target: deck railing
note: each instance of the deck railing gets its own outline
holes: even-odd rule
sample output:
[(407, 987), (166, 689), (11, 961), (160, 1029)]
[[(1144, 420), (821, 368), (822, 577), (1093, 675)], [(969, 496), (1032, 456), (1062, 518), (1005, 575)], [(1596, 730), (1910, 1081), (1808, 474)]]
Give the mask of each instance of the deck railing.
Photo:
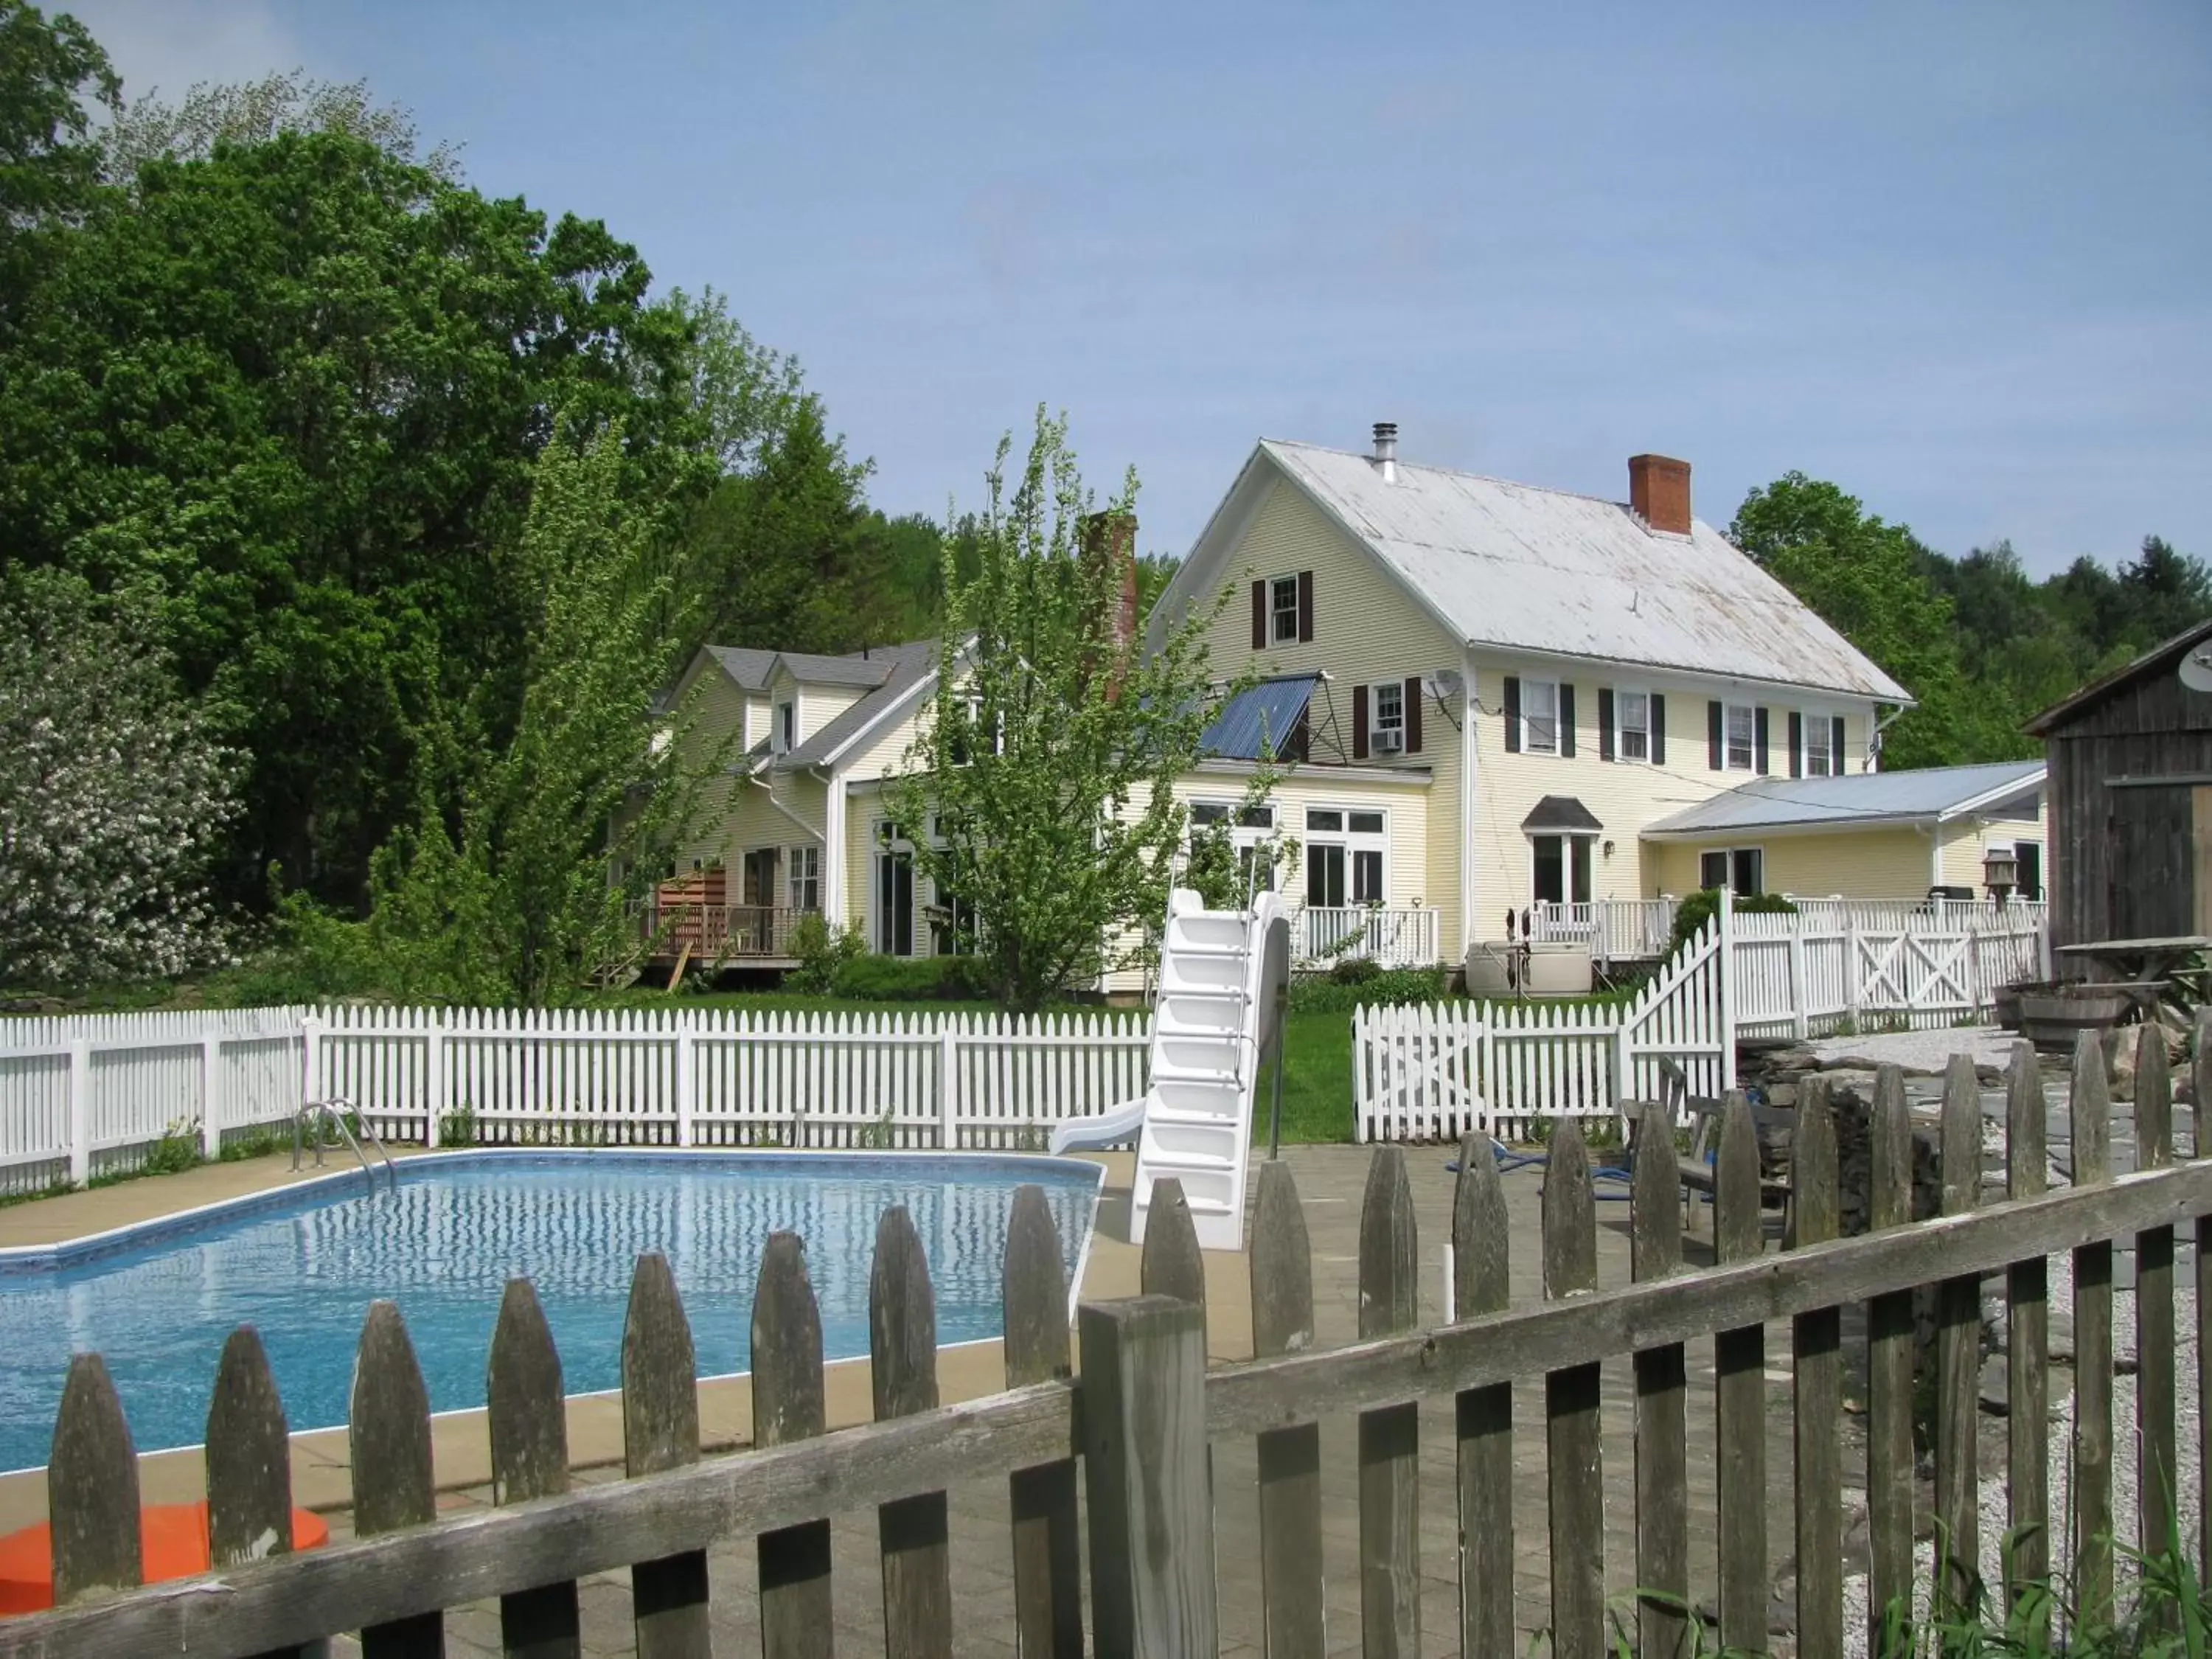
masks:
[(694, 966), (749, 959), (794, 960), (793, 936), (803, 917), (819, 912), (774, 905), (681, 902), (647, 907), (645, 927), (656, 958), (675, 959), (687, 955)]
[[(1141, 1272), (1143, 1296), (1079, 1309), (1080, 1382), (1070, 1379), (1066, 1288), (1042, 1193), (1015, 1201), (1006, 1261), (1006, 1393), (941, 1406), (921, 1243), (902, 1209), (887, 1212), (870, 1283), (876, 1422), (824, 1434), (818, 1317), (800, 1240), (777, 1233), (768, 1242), (753, 1306), (753, 1449), (702, 1461), (685, 1311), (663, 1258), (638, 1261), (623, 1342), (623, 1423), (629, 1479), (569, 1488), (557, 1356), (526, 1281), (510, 1284), (489, 1347), (490, 1439), (498, 1508), (441, 1520), (421, 1375), (397, 1309), (368, 1312), (350, 1397), (355, 1541), (290, 1555), (287, 1445), (277, 1388), (257, 1337), (242, 1328), (225, 1351), (212, 1401), (207, 1454), (214, 1576), (137, 1589), (138, 1488), (123, 1410), (97, 1355), (74, 1361), (58, 1418), (50, 1471), (58, 1611), (0, 1622), (0, 1656), (251, 1655), (362, 1630), (371, 1651), (438, 1651), (445, 1609), (498, 1596), (508, 1650), (574, 1652), (580, 1634), (576, 1580), (628, 1570), (640, 1652), (707, 1652), (711, 1617), (705, 1550), (734, 1536), (757, 1538), (757, 1596), (734, 1611), (770, 1656), (821, 1650), (834, 1571), (880, 1575), (884, 1638), (895, 1654), (951, 1655), (975, 1604), (955, 1601), (946, 1487), (979, 1479), (1009, 1482), (1014, 1631), (965, 1631), (1028, 1653), (1082, 1653), (1085, 1533), (1093, 1651), (1163, 1659), (1218, 1651), (1225, 1636), (1213, 1516), (1228, 1504), (1257, 1504), (1260, 1625), (1271, 1652), (1324, 1650), (1322, 1418), (1356, 1413), (1359, 1607), (1365, 1651), (1415, 1655), (1440, 1613), (1470, 1654), (1518, 1652), (1516, 1576), (1547, 1563), (1551, 1650), (1594, 1656), (1616, 1621), (1646, 1655), (1688, 1650), (1687, 1619), (1710, 1594), (1721, 1643), (1733, 1651), (1769, 1647), (1769, 1417), (1790, 1419), (1795, 1650), (1810, 1659), (1844, 1652), (1844, 1308), (1863, 1304), (1868, 1582), (1859, 1599), (1882, 1613), (1914, 1605), (1915, 1541), (1930, 1518), (1947, 1600), (1972, 1606), (1985, 1588), (2000, 1612), (2032, 1626), (2112, 1619), (2115, 1544), (2178, 1557), (2184, 1546), (2175, 1494), (2212, 1483), (2203, 1436), (2177, 1437), (2180, 1355), (2212, 1352), (2206, 1301), (2186, 1341), (2175, 1330), (2177, 1226), (2212, 1249), (2212, 1160), (2173, 1165), (2171, 1082), (2161, 1042), (2145, 1042), (2136, 1070), (2137, 1172), (2114, 1178), (2108, 1157), (2110, 1096), (2097, 1042), (2077, 1052), (2071, 1104), (2071, 1187), (2046, 1192), (2045, 1110), (2031, 1056), (2016, 1056), (2008, 1090), (2008, 1158), (2002, 1200), (1984, 1206), (1979, 1090), (1970, 1065), (1954, 1065), (1937, 1136), (1942, 1215), (1911, 1222), (1914, 1130), (1899, 1074), (1884, 1071), (1870, 1115), (1869, 1234), (1842, 1239), (1839, 1161), (1826, 1089), (1811, 1084), (1799, 1109), (1791, 1159), (1792, 1249), (1765, 1249), (1759, 1152), (1750, 1108), (1731, 1099), (1718, 1136), (1714, 1227), (1718, 1266), (1685, 1272), (1679, 1170), (1657, 1107), (1640, 1118), (1644, 1146), (1632, 1177), (1634, 1284), (1601, 1287), (1589, 1160), (1577, 1127), (1564, 1121), (1551, 1145), (1540, 1218), (1541, 1303), (1511, 1305), (1510, 1234), (1489, 1141), (1468, 1142), (1452, 1216), (1452, 1323), (1420, 1329), (1417, 1291), (1424, 1255), (1403, 1152), (1380, 1148), (1359, 1224), (1359, 1340), (1342, 1350), (1311, 1346), (1316, 1325), (1304, 1212), (1287, 1165), (1264, 1167), (1250, 1251), (1255, 1358), (1207, 1369), (1203, 1269), (1179, 1189), (1156, 1193)], [(1427, 1565), (1457, 1580), (1447, 1609), (1423, 1606), (1421, 1401), (1455, 1401), (1457, 1561)], [(2005, 1578), (1981, 1509), (1981, 1285), (2002, 1284), (2010, 1410), (2005, 1431)], [(2055, 1514), (2050, 1501), (2048, 1320), (2051, 1256), (2073, 1275), (2069, 1498)], [(1549, 1549), (1516, 1559), (1514, 1395), (1540, 1376)], [(1715, 1577), (1692, 1578), (1688, 1375), (1710, 1346), (1717, 1414), (1698, 1462), (1717, 1482)], [(2115, 1452), (2112, 1260), (2117, 1240), (2136, 1260), (2135, 1436)], [(1934, 1287), (1932, 1516), (1917, 1484), (1914, 1292)], [(1607, 1468), (1601, 1366), (1632, 1353), (1636, 1374), (1632, 1468)], [(832, 1562), (828, 1516), (874, 1509), (874, 1560)], [(1257, 1437), (1256, 1483), (1221, 1485), (1207, 1443)], [(2139, 1513), (2116, 1525), (2113, 1458), (2135, 1456)], [(1633, 1513), (1632, 1569), (1606, 1562), (1607, 1511)], [(2064, 1574), (2071, 1597), (2061, 1607), (2022, 1598), (2019, 1587)], [(1790, 1355), (1785, 1382), (1769, 1370), (1770, 1327)]]
[(1434, 966), (1439, 960), (1440, 929), (1438, 910), (1432, 907), (1322, 907), (1308, 905), (1297, 909), (1293, 935), (1300, 967), (1325, 967), (1348, 958), (1370, 958), (1388, 968)]

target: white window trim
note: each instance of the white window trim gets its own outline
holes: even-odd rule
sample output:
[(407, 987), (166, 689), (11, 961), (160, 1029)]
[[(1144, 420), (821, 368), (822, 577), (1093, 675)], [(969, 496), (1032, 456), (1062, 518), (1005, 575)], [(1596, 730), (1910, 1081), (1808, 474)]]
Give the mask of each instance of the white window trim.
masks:
[[(1833, 721), (1836, 717), (1832, 711), (1814, 711), (1799, 710), (1801, 746), (1797, 760), (1799, 771), (1803, 777), (1842, 775), (1842, 757), (1833, 744)], [(1814, 737), (1817, 730), (1827, 751), (1827, 771), (1817, 774), (1813, 772), (1811, 763)]]
[[(1297, 573), (1271, 576), (1267, 580), (1267, 648), (1298, 643), (1304, 620), (1302, 598)], [(1277, 632), (1278, 619), (1284, 613), (1276, 602), (1279, 586), (1286, 583), (1291, 586), (1291, 600), (1288, 611), (1290, 630), (1286, 636)]]
[[(772, 702), (770, 713), (770, 751), (779, 754), (790, 752), (799, 744), (799, 698), (795, 690), (788, 698), (778, 698)], [(787, 732), (785, 716), (787, 710), (789, 716)]]
[(1698, 874), (1699, 889), (1704, 887), (1704, 859), (1717, 854), (1729, 860), (1728, 884), (1733, 892), (1734, 859), (1741, 853), (1754, 853), (1759, 860), (1760, 890), (1765, 892), (1765, 848), (1762, 842), (1721, 848), (1704, 847), (1698, 848), (1699, 865)]
[[(1654, 692), (1644, 687), (1615, 687), (1613, 697), (1614, 729), (1613, 734), (1612, 751), (1615, 761), (1631, 764), (1651, 765), (1651, 711)], [(1631, 696), (1643, 698), (1644, 715), (1641, 733), (1644, 744), (1644, 752), (1638, 757), (1627, 754), (1625, 745), (1625, 736), (1628, 730), (1623, 718), (1625, 701)]]
[[(1757, 737), (1758, 708), (1756, 704), (1741, 704), (1723, 702), (1722, 757), (1723, 771), (1741, 770), (1756, 773), (1758, 741)], [(1735, 757), (1735, 716), (1739, 713), (1745, 714), (1747, 722), (1743, 761), (1739, 764)]]
[[(1521, 682), (1521, 750), (1522, 753), (1558, 757), (1560, 754), (1560, 682), (1554, 680), (1534, 679), (1523, 677)], [(1553, 732), (1547, 746), (1540, 747), (1533, 741), (1530, 708), (1531, 691), (1538, 688), (1547, 688), (1552, 695), (1549, 718)]]
[[(786, 897), (787, 908), (799, 912), (818, 912), (821, 908), (821, 848), (811, 843), (793, 844), (786, 849)], [(811, 884), (815, 896), (815, 903), (810, 907), (802, 902), (802, 889)], [(801, 876), (802, 866), (811, 864), (811, 876)]]
[[(1346, 908), (1364, 908), (1364, 902), (1352, 896), (1354, 880), (1354, 855), (1363, 851), (1380, 854), (1380, 903), (1387, 908), (1390, 902), (1392, 866), (1389, 809), (1366, 805), (1349, 805), (1323, 801), (1310, 803), (1300, 810), (1303, 815), (1316, 811), (1339, 812), (1346, 827), (1337, 830), (1318, 830), (1307, 827), (1303, 833), (1304, 846), (1309, 849), (1327, 846), (1341, 847), (1346, 854)], [(1379, 815), (1382, 826), (1377, 830), (1355, 830), (1349, 827), (1353, 813)]]
[[(1368, 687), (1368, 738), (1370, 754), (1401, 754), (1405, 752), (1406, 730), (1405, 685), (1401, 679), (1370, 683)], [(1387, 690), (1397, 699), (1396, 720), (1386, 723), (1382, 715), (1382, 694)]]

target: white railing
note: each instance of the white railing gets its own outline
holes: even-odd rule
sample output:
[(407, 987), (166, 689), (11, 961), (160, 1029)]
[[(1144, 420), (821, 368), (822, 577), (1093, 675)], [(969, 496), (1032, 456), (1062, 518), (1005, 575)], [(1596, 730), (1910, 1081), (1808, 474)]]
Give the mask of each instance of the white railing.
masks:
[(1676, 901), (1663, 898), (1650, 900), (1605, 900), (1565, 903), (1538, 902), (1529, 909), (1529, 936), (1537, 942), (1583, 943), (1589, 946), (1593, 960), (1601, 965), (1620, 961), (1651, 961), (1665, 954), (1673, 930)]
[(0, 1019), (0, 1190), (23, 1192), (66, 1182), (81, 1186), (100, 1168), (129, 1167), (166, 1135), (189, 1136), (206, 1158), (217, 1156), (226, 1139), (285, 1124), (301, 1106), (307, 1009), (295, 1007)]
[(1431, 966), (1440, 962), (1440, 912), (1435, 908), (1397, 907), (1302, 907), (1296, 912), (1293, 935), (1300, 968), (1322, 966), (1350, 957), (1369, 957), (1389, 968)]
[(284, 1127), (308, 1099), (343, 1099), (385, 1139), (436, 1145), (462, 1138), (495, 1144), (921, 1148), (1042, 1147), (1053, 1123), (1141, 1097), (1147, 1085), (1149, 1027), (1145, 1015), (1097, 1012), (1021, 1017), (975, 1012), (810, 1012), (726, 1009), (457, 1010), (339, 1006), (0, 1023), (0, 1190), (84, 1182), (99, 1167), (134, 1163), (167, 1134), (188, 1134), (212, 1158), (228, 1136)]

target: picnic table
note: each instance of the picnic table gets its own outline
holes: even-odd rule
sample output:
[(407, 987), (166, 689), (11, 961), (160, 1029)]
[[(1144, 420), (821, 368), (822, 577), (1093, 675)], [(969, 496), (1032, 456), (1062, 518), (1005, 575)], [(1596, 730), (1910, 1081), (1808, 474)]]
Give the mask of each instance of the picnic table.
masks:
[(2086, 961), (2109, 975), (2109, 982), (2136, 994), (2158, 987), (2151, 1003), (2160, 999), (2172, 1003), (2185, 1016), (2208, 999), (2206, 957), (2212, 954), (2212, 936), (2199, 935), (2088, 942), (2058, 946), (2056, 954)]

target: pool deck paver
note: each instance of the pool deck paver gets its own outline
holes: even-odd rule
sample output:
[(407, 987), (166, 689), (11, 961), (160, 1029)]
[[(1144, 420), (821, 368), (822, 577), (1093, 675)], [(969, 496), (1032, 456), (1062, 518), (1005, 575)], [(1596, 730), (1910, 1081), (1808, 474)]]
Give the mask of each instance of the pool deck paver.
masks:
[[(1285, 1149), (1305, 1206), (1314, 1264), (1317, 1346), (1344, 1346), (1357, 1335), (1357, 1225), (1370, 1149), (1334, 1146)], [(951, 1540), (958, 1646), (963, 1655), (1012, 1655), (1012, 1587), (1005, 1482), (965, 1482), (951, 1492)], [(1248, 1440), (1215, 1445), (1216, 1547), (1224, 1654), (1261, 1650), (1254, 1448)], [(1425, 1655), (1458, 1652), (1452, 1401), (1442, 1397), (1422, 1407), (1421, 1497)], [(1323, 1547), (1330, 1653), (1359, 1651), (1356, 1422), (1340, 1415), (1322, 1419)], [(1515, 1516), (1517, 1622), (1527, 1633), (1548, 1619), (1541, 1384), (1534, 1379), (1516, 1387)], [(1603, 1367), (1603, 1455), (1607, 1480), (1606, 1582), (1619, 1596), (1632, 1584), (1632, 1375), (1626, 1355)], [(873, 1516), (834, 1516), (836, 1638), (841, 1654), (882, 1652)], [(94, 1227), (212, 1200), (206, 1176), (237, 1181), (258, 1166), (232, 1164), (0, 1211), (1, 1242), (25, 1242), (39, 1224), (22, 1212), (100, 1198)], [(1691, 1561), (1696, 1595), (1711, 1595), (1715, 1555), (1711, 1343), (1690, 1348)], [(1407, 1154), (1419, 1230), (1423, 1320), (1439, 1322), (1453, 1182), (1442, 1148), (1411, 1148)], [(1769, 1330), (1770, 1563), (1778, 1571), (1791, 1551), (1787, 1330)], [(745, 1538), (709, 1551), (718, 1652), (758, 1651), (754, 1546)], [(483, 1413), (462, 1412), (437, 1419), (433, 1435), (443, 1509), (462, 1510), (490, 1501)], [(342, 1428), (295, 1437), (295, 1494), (349, 1535), (347, 1443)], [(1127, 1157), (1108, 1156), (1109, 1198), (1085, 1271), (1082, 1293), (1098, 1298), (1134, 1293), (1140, 1253), (1114, 1237), (1126, 1212)], [(1249, 1263), (1242, 1255), (1208, 1253), (1209, 1348), (1216, 1362), (1249, 1356)], [(570, 1446), (580, 1483), (620, 1477), (619, 1399), (607, 1395), (570, 1401)], [(619, 1571), (587, 1578), (580, 1590), (586, 1653), (632, 1653), (628, 1573)], [(1540, 1295), (1537, 1226), (1540, 1174), (1528, 1170), (1507, 1176), (1514, 1302)], [(702, 1437), (713, 1450), (742, 1443), (750, 1420), (748, 1384), (740, 1377), (702, 1384)], [(947, 1401), (993, 1393), (1002, 1382), (997, 1343), (945, 1350), (939, 1364)], [(148, 1501), (200, 1496), (200, 1455), (186, 1450), (143, 1459)], [(497, 1604), (483, 1602), (448, 1613), (448, 1651), (458, 1656), (499, 1652)], [(866, 1420), (870, 1398), (866, 1360), (830, 1366), (827, 1400), (833, 1425)], [(1600, 1206), (1600, 1282), (1616, 1285), (1628, 1279), (1626, 1206)], [(0, 1530), (44, 1515), (43, 1476), (0, 1476)], [(1693, 1263), (1704, 1254), (1694, 1235), (1687, 1248)], [(280, 1158), (267, 1176), (289, 1177)], [(1847, 1446), (1845, 1470), (1860, 1466)]]

